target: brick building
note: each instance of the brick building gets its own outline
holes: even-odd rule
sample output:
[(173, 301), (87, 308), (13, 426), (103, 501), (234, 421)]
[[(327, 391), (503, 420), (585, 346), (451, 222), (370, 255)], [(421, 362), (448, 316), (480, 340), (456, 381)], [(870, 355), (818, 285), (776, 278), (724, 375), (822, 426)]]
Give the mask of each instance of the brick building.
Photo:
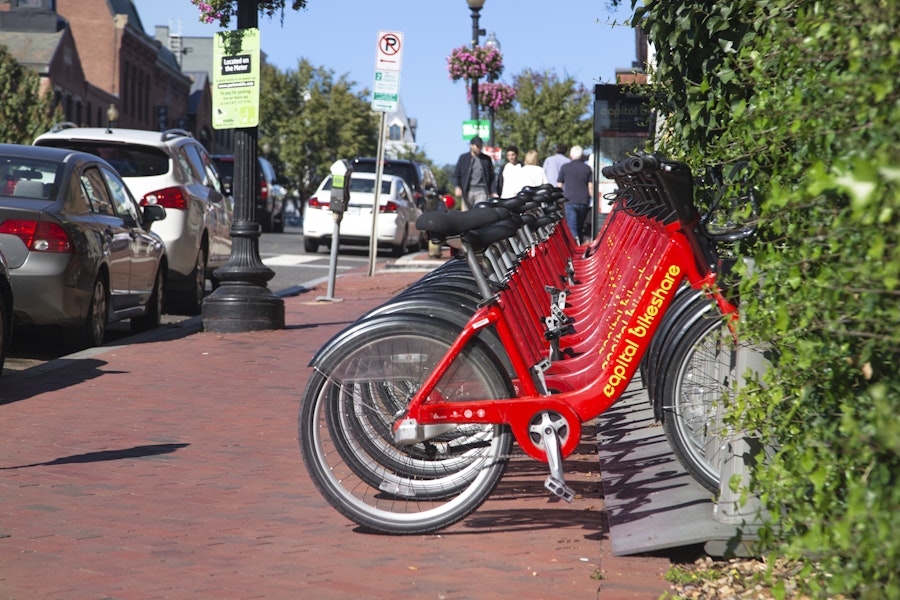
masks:
[(38, 72), (42, 80), (42, 88), (52, 90), (67, 120), (86, 126), (106, 126), (108, 106), (115, 105), (118, 112), (117, 124), (122, 127), (152, 130), (162, 130), (175, 127), (187, 129), (204, 142), (211, 141), (211, 107), (207, 77), (198, 81), (182, 72), (178, 58), (171, 50), (146, 33), (132, 0), (0, 0), (0, 44), (5, 45), (19, 63)]

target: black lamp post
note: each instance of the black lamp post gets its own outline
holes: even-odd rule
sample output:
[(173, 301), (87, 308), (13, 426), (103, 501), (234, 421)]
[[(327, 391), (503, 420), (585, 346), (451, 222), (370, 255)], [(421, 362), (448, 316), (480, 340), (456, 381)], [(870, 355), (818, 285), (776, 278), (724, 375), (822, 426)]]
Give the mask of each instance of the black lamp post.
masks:
[[(259, 252), (260, 227), (256, 220), (256, 196), (258, 192), (258, 127), (235, 129), (235, 167), (233, 190), (235, 203), (234, 218), (231, 228), (232, 250), (228, 261), (213, 274), (222, 284), (203, 301), (201, 314), (204, 329), (211, 332), (228, 333), (281, 329), (285, 326), (284, 302), (268, 289), (266, 283), (274, 277), (274, 272), (262, 263)], [(254, 0), (237, 0), (237, 28), (241, 30), (258, 27), (258, 2)]]
[[(486, 34), (485, 30), (479, 28), (479, 13), (486, 0), (466, 0), (471, 11), (472, 25), (472, 47), (475, 48), (479, 45), (479, 36)], [(471, 84), (471, 119), (477, 121), (479, 117), (478, 104), (478, 79), (474, 78)]]
[[(489, 109), (489, 141), (488, 143), (490, 147), (494, 147), (494, 108), (492, 105)], [(499, 41), (493, 32), (491, 32), (488, 37), (485, 43), (486, 47), (495, 49), (498, 53), (502, 49)], [(493, 74), (489, 74), (489, 80), (492, 84), (495, 78)]]

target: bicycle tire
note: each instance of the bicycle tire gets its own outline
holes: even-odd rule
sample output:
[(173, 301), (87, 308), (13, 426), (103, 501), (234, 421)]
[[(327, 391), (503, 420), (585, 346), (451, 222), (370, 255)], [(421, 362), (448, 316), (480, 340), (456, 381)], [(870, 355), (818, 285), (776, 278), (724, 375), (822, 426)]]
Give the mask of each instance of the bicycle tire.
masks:
[[(508, 427), (501, 425), (476, 426), (483, 439), (477, 446), (466, 448), (465, 457), (440, 455), (432, 459), (419, 448), (394, 445), (388, 425), (393, 423), (398, 401), (406, 402), (449, 347), (456, 334), (447, 324), (406, 315), (392, 315), (365, 320), (358, 329), (319, 357), (302, 399), (299, 418), (299, 438), (304, 463), (317, 489), (338, 512), (366, 529), (387, 534), (416, 534), (438, 531), (466, 517), (486, 500), (505, 470), (513, 438)], [(512, 397), (512, 385), (495, 359), (477, 341), (469, 345), (437, 386), (446, 399), (471, 397), (494, 398)], [(364, 387), (375, 382), (389, 385), (404, 392), (392, 395), (389, 408), (366, 404), (376, 399)], [(434, 443), (471, 438), (473, 425), (465, 425), (438, 437)]]
[(720, 487), (721, 469), (726, 457), (726, 437), (728, 429), (724, 422), (727, 395), (732, 392), (736, 374), (736, 343), (726, 322), (717, 311), (702, 313), (674, 348), (670, 361), (662, 366), (667, 375), (660, 383), (663, 405), (663, 428), (674, 453), (687, 472), (706, 489), (717, 493)]

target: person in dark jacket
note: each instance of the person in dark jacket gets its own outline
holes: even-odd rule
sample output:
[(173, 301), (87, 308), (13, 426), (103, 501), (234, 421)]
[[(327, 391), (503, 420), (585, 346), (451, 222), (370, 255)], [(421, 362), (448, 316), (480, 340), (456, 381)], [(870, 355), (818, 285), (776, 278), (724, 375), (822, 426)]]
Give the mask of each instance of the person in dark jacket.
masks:
[(584, 229), (590, 211), (593, 195), (593, 179), (591, 169), (584, 160), (582, 147), (575, 145), (570, 151), (570, 161), (560, 167), (556, 185), (561, 188), (566, 199), (565, 208), (565, 214), (566, 220), (575, 241), (580, 244), (582, 236), (580, 234)]
[(459, 157), (453, 175), (452, 182), (455, 188), (455, 197), (461, 200), (461, 210), (467, 210), (473, 207), (476, 203), (484, 201), (489, 197), (494, 196), (494, 170), (491, 158), (482, 152), (483, 140), (477, 136), (470, 139), (470, 150)]

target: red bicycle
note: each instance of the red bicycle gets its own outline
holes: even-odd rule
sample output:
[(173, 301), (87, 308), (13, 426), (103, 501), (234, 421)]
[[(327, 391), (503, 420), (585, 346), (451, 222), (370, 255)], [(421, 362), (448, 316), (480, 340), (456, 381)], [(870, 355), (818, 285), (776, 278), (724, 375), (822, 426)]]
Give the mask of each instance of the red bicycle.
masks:
[[(736, 307), (717, 288), (717, 258), (693, 203), (693, 178), (687, 165), (656, 155), (642, 155), (608, 166), (603, 173), (619, 183), (611, 214), (592, 243), (578, 246), (560, 220), (560, 194), (553, 188), (536, 189), (468, 212), (426, 213), (416, 224), (434, 239), (458, 239), (463, 247), (467, 276), (456, 277), (461, 261), (443, 271), (451, 283), (414, 286), (418, 291), (366, 316), (333, 338), (312, 360), (313, 371), (300, 405), (299, 436), (304, 461), (316, 486), (333, 507), (358, 524), (376, 531), (395, 534), (428, 533), (448, 526), (474, 511), (489, 496), (505, 470), (515, 441), (526, 454), (549, 465), (545, 487), (567, 501), (574, 495), (564, 479), (563, 460), (579, 443), (582, 425), (607, 409), (625, 390), (683, 281), (715, 301), (719, 315), (736, 315)], [(460, 310), (428, 309), (452, 294)]]

